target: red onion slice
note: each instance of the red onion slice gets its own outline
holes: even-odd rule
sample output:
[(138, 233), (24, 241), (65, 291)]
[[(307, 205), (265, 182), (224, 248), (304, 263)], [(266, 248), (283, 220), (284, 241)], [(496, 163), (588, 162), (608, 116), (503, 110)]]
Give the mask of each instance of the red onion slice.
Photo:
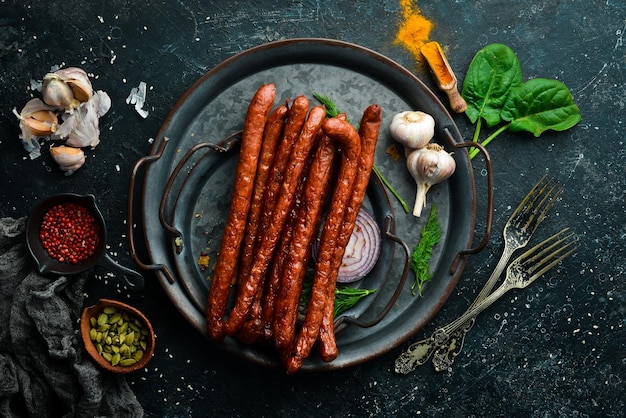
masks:
[[(382, 240), (380, 230), (374, 218), (367, 212), (361, 208), (358, 213), (354, 229), (345, 250), (341, 265), (338, 272), (337, 283), (351, 283), (362, 279), (373, 269), (377, 262), (381, 252)], [(316, 260), (319, 240), (315, 240), (312, 255)]]

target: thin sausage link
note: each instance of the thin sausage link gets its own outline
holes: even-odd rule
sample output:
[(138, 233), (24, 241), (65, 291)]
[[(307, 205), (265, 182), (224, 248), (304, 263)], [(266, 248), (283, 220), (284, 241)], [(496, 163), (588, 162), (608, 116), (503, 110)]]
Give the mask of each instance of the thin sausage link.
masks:
[[(382, 120), (382, 108), (375, 104), (369, 106), (364, 112), (359, 128), (359, 135), (361, 139), (361, 152), (359, 160), (357, 179), (354, 184), (350, 201), (347, 206), (340, 235), (337, 241), (337, 246), (341, 253), (341, 257), (336, 258), (333, 268), (333, 275), (329, 282), (335, 283), (345, 250), (353, 231), (359, 211), (366, 193), (374, 161), (375, 152)], [(318, 345), (320, 357), (327, 362), (335, 359), (338, 354), (334, 330), (334, 303), (326, 305), (320, 333)], [(327, 298), (334, 301), (335, 287), (329, 285)]]
[(311, 153), (318, 132), (325, 116), (325, 109), (321, 105), (312, 108), (292, 152), (282, 185), (272, 216), (271, 222), (267, 230), (263, 230), (263, 235), (258, 247), (252, 267), (244, 289), (238, 297), (225, 325), (227, 335), (232, 335), (238, 331), (249, 312), (257, 289), (261, 286), (264, 279), (280, 238), (281, 231), (285, 224), (301, 176)]
[(276, 204), (280, 190), (294, 145), (298, 139), (306, 119), (309, 106), (309, 100), (304, 96), (298, 96), (294, 100), (289, 110), (284, 130), (283, 136), (278, 146), (270, 172), (264, 193), (262, 215), (260, 231), (267, 230), (271, 221), (272, 213)]
[(224, 336), (224, 318), (227, 303), (243, 236), (252, 193), (265, 124), (272, 107), (276, 92), (276, 87), (272, 84), (267, 84), (260, 87), (255, 94), (248, 108), (244, 124), (239, 161), (236, 168), (235, 184), (232, 192), (229, 211), (222, 237), (218, 259), (213, 274), (208, 296), (206, 316), (208, 336), (215, 340), (222, 340)]
[(283, 270), (277, 296), (273, 331), (275, 344), (282, 358), (287, 358), (292, 352), (295, 340), (298, 309), (306, 268), (310, 255), (311, 245), (318, 230), (326, 198), (331, 188), (331, 175), (333, 171), (333, 163), (337, 153), (337, 148), (333, 140), (324, 135), (315, 153), (307, 178), (300, 202), (299, 221), (295, 226), (287, 259)]
[(291, 240), (295, 227), (298, 222), (298, 210), (299, 206), (296, 200), (281, 235), (280, 241), (274, 257), (264, 290), (262, 316), (262, 330), (264, 340), (269, 341), (273, 339), (273, 332), (274, 314), (276, 306), (276, 300), (282, 272), (289, 253)]
[(275, 155), (278, 144), (282, 137), (285, 124), (285, 120), (289, 109), (287, 105), (283, 104), (275, 109), (270, 115), (265, 128), (263, 136), (263, 141), (261, 149), (250, 209), (248, 216), (247, 223), (242, 245), (238, 271), (238, 286), (240, 290), (244, 278), (249, 271), (252, 261), (254, 251), (254, 247), (260, 223), (263, 197), (267, 182)]
[(328, 302), (328, 286), (335, 284), (329, 282), (333, 265), (333, 259), (336, 255), (336, 240), (340, 231), (346, 207), (351, 195), (351, 191), (358, 168), (358, 161), (361, 147), (358, 132), (346, 121), (336, 118), (331, 118), (324, 121), (322, 127), (325, 134), (339, 143), (341, 151), (341, 164), (337, 184), (333, 193), (330, 209), (324, 224), (319, 247), (318, 256), (311, 294), (307, 307), (305, 318), (296, 342), (295, 353), (287, 360), (287, 373), (293, 373), (301, 366), (302, 360), (308, 356), (319, 334), (325, 306)]

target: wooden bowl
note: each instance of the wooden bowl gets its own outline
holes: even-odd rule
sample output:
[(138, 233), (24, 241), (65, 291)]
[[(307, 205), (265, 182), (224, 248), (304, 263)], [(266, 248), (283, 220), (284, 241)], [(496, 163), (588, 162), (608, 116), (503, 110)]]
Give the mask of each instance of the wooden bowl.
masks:
[[(118, 301), (106, 299), (100, 299), (95, 305), (84, 308), (81, 317), (80, 325), (83, 342), (86, 350), (96, 363), (104, 369), (116, 373), (128, 373), (143, 368), (150, 360), (154, 354), (155, 334), (151, 323), (141, 311), (127, 304)], [(129, 325), (133, 318), (139, 321), (142, 328), (146, 330), (143, 338), (145, 348), (140, 345), (135, 347), (144, 352), (140, 358), (136, 358), (134, 364), (123, 365), (124, 361), (120, 361), (115, 365), (105, 358), (101, 351), (107, 352), (106, 346), (120, 348), (126, 341), (116, 342), (115, 335), (128, 335), (133, 327), (127, 326), (127, 330), (123, 330), (122, 325), (117, 322), (115, 324), (107, 323), (110, 327), (108, 336), (113, 338), (113, 342), (106, 344), (106, 325), (98, 327), (98, 318), (105, 308), (116, 308), (118, 312), (128, 314), (130, 319), (126, 320), (122, 319), (122, 323), (126, 322)], [(99, 342), (97, 337), (92, 339), (92, 329), (96, 329), (95, 333), (102, 332)], [(120, 356), (122, 360), (131, 356), (124, 356), (124, 347)], [(93, 327), (91, 318), (95, 318), (97, 327)], [(112, 357), (115, 352), (109, 352)], [(100, 345), (100, 352), (97, 345)]]

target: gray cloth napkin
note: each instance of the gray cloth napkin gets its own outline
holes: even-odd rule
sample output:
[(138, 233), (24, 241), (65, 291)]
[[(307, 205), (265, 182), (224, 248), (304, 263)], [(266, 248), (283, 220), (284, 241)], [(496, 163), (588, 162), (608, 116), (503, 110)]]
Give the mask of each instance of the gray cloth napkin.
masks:
[(123, 376), (103, 371), (84, 352), (79, 330), (79, 320), (84, 297), (83, 288), (88, 272), (69, 278), (65, 276), (46, 277), (38, 273), (25, 245), (24, 230), (26, 219), (0, 218), (0, 417), (143, 417), (143, 410)]

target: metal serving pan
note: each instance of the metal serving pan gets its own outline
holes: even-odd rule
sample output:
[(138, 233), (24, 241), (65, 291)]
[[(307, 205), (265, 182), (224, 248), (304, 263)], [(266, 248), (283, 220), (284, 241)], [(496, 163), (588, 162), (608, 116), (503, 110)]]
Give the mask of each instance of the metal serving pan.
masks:
[[(410, 109), (422, 110), (432, 115), (436, 122), (435, 140), (453, 153), (457, 166), (454, 176), (432, 187), (427, 198), (427, 206), (419, 219), (399, 209), (394, 199), (390, 201), (378, 177), (372, 176), (365, 205), (373, 213), (389, 239), (403, 241), (404, 251), (394, 251), (394, 242), (387, 245), (367, 285), (381, 285), (380, 294), (364, 308), (359, 308), (342, 319), (342, 330), (337, 335), (339, 357), (326, 364), (314, 354), (303, 363), (303, 370), (329, 370), (360, 364), (395, 348), (428, 323), (449, 297), (461, 275), (468, 255), (480, 251), (488, 241), (491, 229), (492, 205), (488, 204), (487, 227), (481, 242), (472, 248), (476, 218), (476, 191), (473, 172), (466, 147), (477, 144), (464, 142), (452, 118), (437, 97), (412, 73), (383, 55), (357, 45), (329, 39), (305, 38), (274, 42), (251, 48), (224, 61), (197, 80), (178, 101), (162, 125), (149, 155), (137, 161), (132, 174), (129, 190), (129, 235), (132, 255), (141, 267), (155, 271), (166, 293), (187, 321), (202, 334), (207, 335), (203, 308), (208, 290), (207, 275), (195, 265), (199, 249), (203, 246), (218, 248), (221, 230), (228, 206), (235, 157), (223, 154), (215, 145), (226, 136), (241, 130), (249, 100), (261, 84), (273, 82), (277, 87), (277, 103), (305, 93), (314, 103), (313, 92), (327, 95), (353, 121), (358, 121), (366, 107), (373, 102), (382, 106), (384, 116), (374, 164), (410, 204), (415, 195), (415, 185), (402, 160), (394, 160), (385, 151), (393, 143), (388, 128), (394, 113)], [(436, 204), (443, 235), (430, 260), (434, 278), (424, 288), (422, 297), (410, 294), (411, 278), (404, 283), (408, 249), (417, 243), (431, 206)], [(136, 179), (141, 168), (145, 170), (142, 196), (142, 227), (150, 261), (146, 264), (136, 254), (132, 226), (133, 198)], [(245, 345), (227, 336), (222, 345), (225, 350), (254, 362), (271, 366), (280, 364), (274, 353), (262, 347)], [(488, 200), (492, 202), (490, 161), (487, 153)], [(206, 144), (205, 152), (190, 151)]]

